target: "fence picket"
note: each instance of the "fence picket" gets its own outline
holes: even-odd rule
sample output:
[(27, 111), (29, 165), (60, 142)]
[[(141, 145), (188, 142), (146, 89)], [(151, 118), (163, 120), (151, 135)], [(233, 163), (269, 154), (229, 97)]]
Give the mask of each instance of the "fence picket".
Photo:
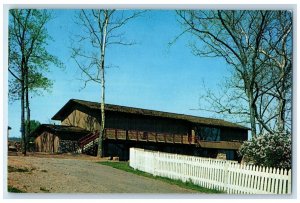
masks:
[(283, 184), (282, 179), (283, 174), (284, 176), (283, 169), (281, 169), (279, 173), (280, 177), (279, 182), (279, 186), (278, 191), (279, 189), (278, 194), (282, 194), (282, 182)]
[[(278, 194), (278, 189), (279, 179), (275, 179), (275, 188), (274, 193), (277, 194)], [(277, 167), (276, 172), (276, 176), (279, 176), (280, 177), (279, 169)]]
[(291, 173), (292, 175), (291, 168), (288, 172), (288, 184), (287, 182), (288, 186), (288, 194), (291, 194)]
[[(282, 194), (287, 194), (287, 181), (285, 180), (283, 180), (283, 190)], [(288, 174), (288, 172), (285, 168), (284, 172), (284, 176), (287, 176)]]
[(264, 177), (264, 185), (262, 189), (265, 193), (267, 190), (268, 179), (269, 179), (268, 175), (267, 175), (269, 171), (269, 168), (267, 167), (266, 166), (264, 171), (266, 175)]
[[(269, 178), (271, 179), (271, 186), (270, 193), (273, 194), (274, 194), (274, 186), (275, 180), (273, 178)], [(275, 173), (276, 168), (272, 168), (271, 166), (271, 173)]]

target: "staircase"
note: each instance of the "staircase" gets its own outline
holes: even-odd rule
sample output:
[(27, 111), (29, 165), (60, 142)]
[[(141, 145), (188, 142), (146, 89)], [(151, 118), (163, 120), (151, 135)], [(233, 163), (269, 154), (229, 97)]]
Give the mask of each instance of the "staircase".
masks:
[(78, 142), (80, 149), (79, 148), (78, 153), (83, 153), (91, 155), (96, 155), (97, 153), (97, 149), (99, 138), (99, 134), (96, 130), (96, 132), (89, 133), (89, 134), (78, 140)]

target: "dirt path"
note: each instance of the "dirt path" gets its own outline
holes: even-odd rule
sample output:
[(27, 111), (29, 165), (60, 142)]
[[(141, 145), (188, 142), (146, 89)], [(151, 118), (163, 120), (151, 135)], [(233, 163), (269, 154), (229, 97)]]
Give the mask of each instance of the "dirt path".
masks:
[(47, 192), (56, 193), (196, 193), (195, 191), (181, 188), (180, 187), (159, 181), (118, 170), (108, 166), (97, 164), (94, 159), (78, 158), (75, 159), (63, 157), (65, 158), (58, 157), (54, 158), (36, 157), (10, 156), (8, 159), (8, 164), (11, 172), (8, 173), (8, 185), (12, 186), (26, 192), (33, 193)]

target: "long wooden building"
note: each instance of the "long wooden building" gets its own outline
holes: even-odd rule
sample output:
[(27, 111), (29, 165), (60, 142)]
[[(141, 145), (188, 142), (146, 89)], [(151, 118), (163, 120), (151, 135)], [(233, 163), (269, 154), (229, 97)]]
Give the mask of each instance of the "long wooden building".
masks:
[[(236, 152), (241, 145), (242, 141), (246, 141), (249, 129), (243, 126), (223, 120), (157, 111), (116, 105), (106, 104), (105, 107), (106, 118), (105, 123), (104, 156), (117, 156), (124, 160), (129, 159), (129, 147), (136, 147), (174, 153), (211, 157), (215, 157), (220, 153), (226, 154), (227, 159), (237, 159)], [(71, 99), (54, 115), (52, 119), (61, 121), (61, 126), (71, 126), (84, 133), (76, 137), (79, 149), (78, 151), (85, 153), (96, 154), (98, 134), (100, 127), (100, 103)], [(41, 151), (41, 147), (38, 141), (44, 132), (41, 129), (35, 133), (37, 149)], [(57, 136), (53, 132), (51, 136)], [(59, 152), (57, 149), (52, 152)]]

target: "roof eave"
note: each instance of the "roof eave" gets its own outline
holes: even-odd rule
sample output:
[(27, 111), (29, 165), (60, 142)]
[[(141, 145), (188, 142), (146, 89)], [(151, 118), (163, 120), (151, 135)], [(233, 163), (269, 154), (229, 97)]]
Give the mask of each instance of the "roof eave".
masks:
[[(70, 108), (76, 104), (76, 105), (80, 105), (88, 108), (96, 110), (100, 110), (101, 109), (97, 108), (93, 105), (94, 106), (89, 106), (82, 103), (83, 102), (87, 102), (87, 101), (80, 100), (74, 99), (70, 99), (51, 119), (54, 120), (58, 120), (62, 121), (65, 117), (66, 111)], [(223, 125), (221, 124), (219, 125), (215, 123), (213, 124), (196, 122), (192, 121), (189, 119), (177, 118), (173, 118), (169, 116), (157, 115), (150, 115), (148, 116), (160, 117), (164, 117), (169, 118), (182, 120), (187, 121), (192, 123), (196, 123), (206, 125), (220, 127), (225, 127), (243, 130), (250, 130), (250, 128), (235, 124), (236, 125), (231, 125), (232, 123), (229, 125)], [(121, 109), (108, 108), (107, 111), (123, 112), (130, 113), (130, 112), (119, 110)], [(142, 109), (145, 111), (152, 111), (150, 110)], [(167, 113), (171, 115), (175, 114), (173, 113)], [(148, 115), (146, 114), (140, 113), (143, 115)], [(124, 107), (127, 108), (133, 108), (131, 107)], [(88, 102), (90, 103), (95, 103), (93, 102)], [(196, 116), (192, 116), (190, 117), (194, 117)], [(124, 106), (119, 106), (122, 107)], [(137, 113), (132, 113), (135, 114)], [(187, 115), (182, 115), (185, 116)]]
[(70, 99), (55, 115), (50, 119), (55, 120), (57, 120), (62, 121), (63, 119), (63, 115), (66, 110), (67, 112), (67, 109), (71, 107), (70, 106), (73, 102), (74, 104), (74, 99)]

